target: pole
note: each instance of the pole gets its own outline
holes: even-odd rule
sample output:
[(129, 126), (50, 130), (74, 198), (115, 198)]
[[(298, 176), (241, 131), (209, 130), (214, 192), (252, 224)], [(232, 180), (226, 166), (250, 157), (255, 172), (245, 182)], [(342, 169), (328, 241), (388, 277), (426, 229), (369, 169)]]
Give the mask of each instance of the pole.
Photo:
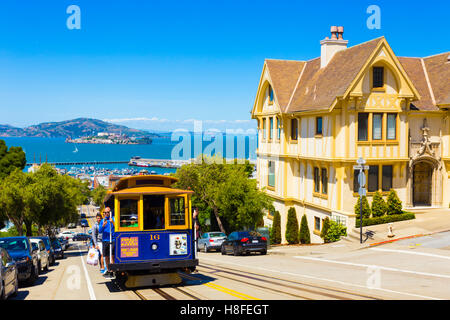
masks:
[(362, 244), (362, 225), (363, 213), (362, 196), (361, 194), (360, 197), (360, 244)]

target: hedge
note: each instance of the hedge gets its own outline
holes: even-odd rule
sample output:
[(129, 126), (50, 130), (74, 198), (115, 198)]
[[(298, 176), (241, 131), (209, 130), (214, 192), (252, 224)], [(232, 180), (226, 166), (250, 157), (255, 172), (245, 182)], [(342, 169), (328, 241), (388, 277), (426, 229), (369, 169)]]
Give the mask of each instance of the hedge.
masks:
[[(408, 220), (415, 219), (415, 217), (414, 213), (406, 212), (405, 212), (401, 214), (389, 215), (385, 215), (380, 217), (368, 218), (363, 218), (363, 226), (367, 226), (374, 225), (383, 224), (393, 222)], [(360, 219), (356, 219), (355, 227), (360, 227)]]

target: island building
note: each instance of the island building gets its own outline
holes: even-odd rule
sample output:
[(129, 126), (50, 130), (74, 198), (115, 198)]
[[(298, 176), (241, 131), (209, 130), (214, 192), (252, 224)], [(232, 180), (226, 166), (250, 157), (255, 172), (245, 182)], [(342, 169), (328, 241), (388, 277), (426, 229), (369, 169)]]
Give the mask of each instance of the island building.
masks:
[(319, 235), (324, 219), (328, 217), (345, 225), (350, 229), (355, 225), (354, 207), (357, 201), (359, 188), (357, 174), (353, 169), (359, 156), (366, 160), (367, 196), (370, 204), (375, 191), (380, 191), (385, 197), (392, 187), (396, 191), (404, 207), (449, 207), (450, 199), (450, 52), (424, 57), (397, 57), (384, 36), (352, 47), (347, 47), (348, 41), (343, 39), (343, 27), (332, 26), (331, 37), (320, 41), (320, 57), (306, 61), (298, 61), (265, 59), (251, 115), (257, 121), (258, 131), (257, 162), (257, 177), (259, 188), (263, 190), (272, 198), (275, 209), (280, 211), (283, 243), (289, 207), (295, 207), (298, 221), (306, 214), (313, 244), (323, 242)]

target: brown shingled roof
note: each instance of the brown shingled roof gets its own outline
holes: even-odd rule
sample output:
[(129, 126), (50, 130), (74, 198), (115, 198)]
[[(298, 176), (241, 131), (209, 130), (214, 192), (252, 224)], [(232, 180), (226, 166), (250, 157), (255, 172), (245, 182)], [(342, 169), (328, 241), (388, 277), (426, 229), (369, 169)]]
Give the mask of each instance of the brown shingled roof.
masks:
[(431, 85), (436, 102), (437, 105), (450, 103), (450, 62), (447, 61), (447, 57), (449, 56), (450, 52), (444, 53), (425, 58), (423, 58)]
[(342, 96), (379, 43), (384, 38), (381, 37), (341, 51), (336, 53), (326, 67), (320, 69), (320, 57), (313, 60), (309, 61), (307, 67), (311, 63), (309, 74), (304, 74), (295, 92), (289, 108), (289, 112), (305, 111), (316, 109), (328, 109), (337, 96)]
[[(320, 57), (307, 61), (294, 61), (266, 59), (266, 64), (268, 68), (273, 88), (282, 112), (290, 113), (313, 110), (327, 110), (338, 96), (343, 96), (360, 71), (384, 37), (376, 39), (354, 46), (336, 53), (326, 67), (320, 69)], [(438, 104), (450, 104), (450, 64), (447, 60), (449, 52), (425, 58), (419, 58), (397, 57), (422, 99), (412, 102), (419, 110), (438, 110)], [(428, 84), (427, 75), (431, 88), (431, 92)], [(435, 103), (432, 101), (434, 93)]]
[(438, 110), (438, 108), (434, 105), (426, 78), (422, 63), (421, 58), (401, 57), (397, 57), (409, 77), (413, 83), (414, 87), (418, 90), (421, 99), (412, 102), (414, 106), (421, 110)]
[(266, 63), (272, 83), (271, 83), (276, 97), (282, 111), (283, 113), (288, 103), (293, 90), (305, 63), (304, 61), (277, 60), (269, 59), (265, 59)]

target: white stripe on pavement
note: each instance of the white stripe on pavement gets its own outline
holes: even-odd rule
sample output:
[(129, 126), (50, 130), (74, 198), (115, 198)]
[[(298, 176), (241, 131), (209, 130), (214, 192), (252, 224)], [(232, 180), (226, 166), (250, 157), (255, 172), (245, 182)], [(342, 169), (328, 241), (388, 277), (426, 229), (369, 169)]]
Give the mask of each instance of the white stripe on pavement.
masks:
[(81, 253), (81, 250), (79, 245), (77, 244), (79, 252), (80, 252), (81, 263), (83, 267), (85, 274), (85, 276), (89, 293), (90, 297), (90, 300), (96, 300), (95, 292), (94, 291), (92, 285), (87, 269), (85, 265), (85, 262)]
[(294, 258), (316, 261), (331, 263), (338, 264), (348, 265), (367, 268), (370, 267), (372, 268), (375, 267), (381, 270), (391, 271), (395, 272), (408, 273), (419, 275), (434, 277), (442, 278), (446, 278), (450, 279), (450, 275), (437, 274), (424, 272), (415, 271), (399, 269), (395, 268), (381, 266), (375, 265), (361, 264), (349, 262), (341, 261), (330, 260), (318, 258), (308, 257), (298, 256), (294, 256)]
[(400, 250), (389, 249), (379, 248), (369, 248), (369, 250), (380, 251), (384, 252), (403, 253), (408, 254), (425, 256), (439, 258), (446, 259), (450, 260), (450, 256), (446, 256), (428, 253), (414, 251)]

